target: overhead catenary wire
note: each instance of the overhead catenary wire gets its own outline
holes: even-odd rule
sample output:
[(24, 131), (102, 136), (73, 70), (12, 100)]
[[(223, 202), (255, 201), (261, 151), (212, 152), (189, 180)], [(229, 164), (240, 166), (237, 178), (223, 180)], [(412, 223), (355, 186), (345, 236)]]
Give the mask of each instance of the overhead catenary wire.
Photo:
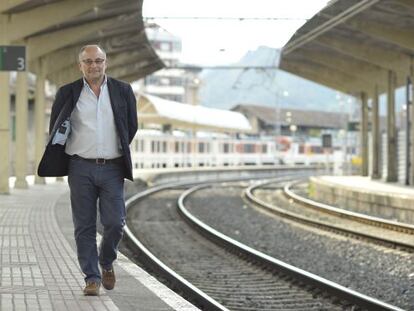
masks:
[(203, 65), (202, 66), (198, 65), (176, 65), (174, 66), (167, 66), (162, 68), (165, 69), (172, 69), (193, 70), (201, 70), (205, 69), (220, 70), (245, 70), (250, 69), (257, 70), (274, 69), (278, 69), (278, 66), (272, 65), (255, 66), (247, 65), (217, 65), (213, 66)]
[(228, 17), (200, 16), (144, 16), (143, 19), (144, 21), (153, 20), (163, 19), (174, 20), (213, 20), (234, 21), (290, 21), (305, 21), (309, 20), (308, 18), (294, 17)]

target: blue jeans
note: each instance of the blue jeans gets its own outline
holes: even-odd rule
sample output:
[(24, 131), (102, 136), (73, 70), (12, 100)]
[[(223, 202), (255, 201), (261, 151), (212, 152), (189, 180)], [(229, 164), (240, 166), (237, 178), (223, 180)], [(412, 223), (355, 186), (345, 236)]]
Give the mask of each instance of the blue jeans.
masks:
[[(69, 166), (68, 181), (70, 189), (70, 194), (74, 227), (74, 232), (77, 249), (78, 260), (82, 271), (85, 275), (85, 281), (90, 281), (101, 282), (101, 274), (98, 266), (98, 262), (103, 268), (107, 269), (111, 268), (113, 262), (117, 256), (118, 245), (123, 235), (123, 228), (125, 221), (124, 182), (122, 164), (115, 163), (105, 164), (98, 164), (75, 158), (71, 158)], [(104, 229), (103, 238), (99, 247), (99, 256), (96, 241), (96, 236), (97, 208), (99, 205), (100, 219)]]

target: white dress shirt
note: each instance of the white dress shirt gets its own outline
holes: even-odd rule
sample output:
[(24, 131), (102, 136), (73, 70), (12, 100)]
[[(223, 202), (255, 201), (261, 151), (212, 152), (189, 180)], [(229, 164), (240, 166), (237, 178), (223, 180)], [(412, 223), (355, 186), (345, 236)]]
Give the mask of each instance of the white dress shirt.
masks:
[(92, 159), (98, 158), (111, 159), (119, 157), (122, 155), (120, 148), (119, 139), (116, 128), (107, 85), (106, 75), (104, 81), (100, 88), (100, 94), (98, 98), (90, 87), (85, 79), (83, 87), (75, 107), (70, 117), (71, 132), (66, 143), (65, 152), (70, 155), (79, 155), (80, 157)]

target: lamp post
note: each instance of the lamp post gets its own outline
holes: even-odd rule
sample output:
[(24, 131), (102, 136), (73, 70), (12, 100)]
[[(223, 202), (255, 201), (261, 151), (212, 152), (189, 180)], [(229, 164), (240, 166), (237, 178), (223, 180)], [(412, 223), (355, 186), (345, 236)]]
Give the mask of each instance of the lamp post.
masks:
[(281, 130), (282, 126), (280, 117), (281, 113), (281, 98), (286, 98), (289, 96), (289, 92), (285, 90), (278, 90), (276, 91), (277, 103), (277, 107), (278, 111), (277, 116), (276, 130), (277, 136), (281, 136)]
[[(281, 104), (280, 97), (288, 97), (289, 95), (288, 91), (279, 89), (277, 82), (277, 64), (269, 76), (272, 79), (269, 79), (270, 83), (266, 86), (261, 86), (265, 89), (270, 92), (271, 95), (274, 95), (275, 101), (275, 105), (274, 109), (275, 115), (273, 127), (274, 127), (273, 132), (274, 138), (275, 144), (276, 142), (275, 149), (276, 155), (280, 149), (278, 142), (278, 139), (281, 135)], [(278, 64), (278, 56), (277, 54), (274, 62)]]
[(346, 175), (347, 157), (347, 133), (346, 129), (340, 129), (338, 135), (341, 140), (342, 146), (342, 168), (341, 166), (342, 175)]
[(295, 135), (296, 130), (297, 132), (297, 126), (295, 124), (291, 124), (289, 127), (291, 134), (291, 155), (293, 160), (294, 153), (295, 155), (294, 148), (294, 144), (293, 146)]
[[(196, 160), (196, 158), (198, 155), (198, 148), (197, 131), (195, 123), (195, 120), (193, 120), (192, 131), (191, 129), (192, 137), (192, 169), (194, 170), (198, 164)], [(195, 106), (198, 105), (198, 92), (200, 85), (201, 81), (197, 78), (195, 77), (191, 80), (189, 89), (190, 91), (190, 96), (189, 101), (190, 99), (191, 104)]]
[(285, 90), (276, 90), (275, 94), (276, 98), (276, 107), (275, 129), (275, 133), (276, 139), (282, 135), (282, 131), (281, 108), (281, 98), (285, 98), (289, 96), (289, 92)]
[(336, 97), (340, 110), (341, 114), (346, 118), (344, 124), (345, 128), (342, 128), (339, 132), (339, 136), (342, 141), (343, 163), (343, 175), (351, 175), (352, 173), (351, 171), (350, 158), (348, 155), (348, 147), (349, 141), (348, 124), (351, 119), (353, 100), (352, 98), (348, 97), (348, 99), (343, 98), (341, 93), (337, 92)]
[[(348, 130), (348, 124), (352, 119), (352, 112), (354, 108), (354, 101), (352, 98), (348, 98), (347, 102), (348, 106), (346, 111), (345, 109), (346, 117), (345, 140), (345, 155), (344, 155), (347, 166), (347, 175), (352, 175), (352, 168), (351, 164), (352, 152), (350, 156), (349, 154), (348, 145), (352, 146), (352, 141), (350, 138), (350, 133)], [(351, 144), (348, 143), (351, 142)]]

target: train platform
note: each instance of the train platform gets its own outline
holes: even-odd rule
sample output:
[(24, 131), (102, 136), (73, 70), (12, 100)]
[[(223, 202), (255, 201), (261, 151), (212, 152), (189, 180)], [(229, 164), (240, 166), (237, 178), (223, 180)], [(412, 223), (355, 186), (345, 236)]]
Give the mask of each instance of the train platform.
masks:
[(318, 176), (310, 178), (310, 194), (311, 198), (325, 203), (344, 208), (349, 210), (400, 222), (414, 224), (414, 187), (408, 186), (398, 183), (392, 183), (379, 180), (374, 180), (369, 177), (355, 176)]
[(129, 310), (158, 311), (176, 310), (193, 311), (198, 309), (169, 289), (121, 254), (114, 266), (117, 276), (117, 284), (114, 290), (107, 291), (101, 287), (101, 295), (97, 297), (83, 296), (82, 290), (84, 285), (83, 276), (78, 265), (75, 248), (70, 208), (69, 190), (66, 182), (54, 182), (52, 178), (44, 185), (31, 185), (25, 190), (11, 188), (11, 195), (0, 195), (0, 310), (28, 310), (50, 311), (77, 310), (92, 311), (96, 310), (125, 311)]

